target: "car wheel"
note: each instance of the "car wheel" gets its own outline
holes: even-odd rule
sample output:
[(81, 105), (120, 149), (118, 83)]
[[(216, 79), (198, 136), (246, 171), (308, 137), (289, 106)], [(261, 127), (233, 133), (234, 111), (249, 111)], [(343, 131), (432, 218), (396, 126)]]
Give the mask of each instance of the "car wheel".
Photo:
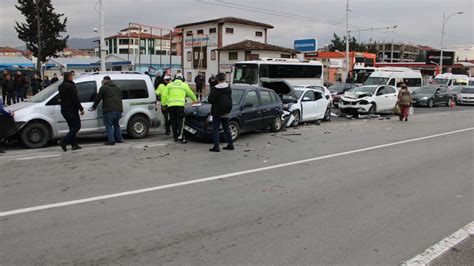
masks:
[(276, 116), (278, 117), (275, 117), (270, 128), (272, 132), (277, 132), (281, 130), (282, 128), (282, 120), (280, 116)]
[(136, 115), (131, 118), (128, 123), (127, 128), (127, 132), (130, 137), (134, 139), (139, 139), (144, 138), (148, 135), (150, 126), (149, 121), (147, 118), (141, 115)]
[(32, 122), (34, 123), (27, 124), (22, 130), (20, 134), (20, 139), (24, 146), (31, 149), (43, 147), (47, 145), (51, 138), (50, 130), (49, 130), (48, 126), (43, 123), (39, 122)]
[(293, 111), (294, 120), (291, 125), (291, 126), (295, 127), (299, 125), (301, 119), (300, 112), (298, 110), (294, 110), (296, 111)]
[(330, 121), (331, 119), (331, 108), (329, 104), (328, 106), (325, 113), (323, 120), (324, 121)]
[(372, 115), (374, 115), (375, 114), (377, 110), (376, 109), (376, 104), (372, 104), (372, 105), (369, 110), (368, 113)]
[(452, 103), (452, 99), (450, 97), (446, 103), (446, 106), (449, 107), (450, 107)]
[(434, 106), (434, 102), (433, 99), (430, 99), (427, 104), (428, 107), (431, 108)]
[(229, 123), (229, 127), (231, 135), (233, 141), (237, 139), (239, 137), (240, 133), (240, 127), (237, 121), (230, 121)]

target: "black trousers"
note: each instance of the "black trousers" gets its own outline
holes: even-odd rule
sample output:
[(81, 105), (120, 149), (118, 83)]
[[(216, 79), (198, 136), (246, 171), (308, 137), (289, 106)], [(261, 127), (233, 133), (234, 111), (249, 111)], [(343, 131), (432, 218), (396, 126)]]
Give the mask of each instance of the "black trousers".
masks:
[(161, 109), (165, 125), (165, 128), (166, 132), (170, 132), (170, 121), (168, 107), (163, 107), (162, 105)]
[(173, 107), (168, 107), (168, 111), (170, 116), (170, 122), (174, 138), (177, 139), (180, 135), (182, 131), (183, 122), (184, 116), (184, 107), (182, 106), (171, 106)]
[(62, 114), (66, 121), (69, 128), (69, 133), (68, 131), (67, 135), (62, 138), (62, 143), (67, 144), (65, 145), (69, 144), (73, 146), (77, 146), (78, 145), (76, 136), (81, 127), (81, 122), (80, 118), (79, 113), (73, 113), (61, 111)]

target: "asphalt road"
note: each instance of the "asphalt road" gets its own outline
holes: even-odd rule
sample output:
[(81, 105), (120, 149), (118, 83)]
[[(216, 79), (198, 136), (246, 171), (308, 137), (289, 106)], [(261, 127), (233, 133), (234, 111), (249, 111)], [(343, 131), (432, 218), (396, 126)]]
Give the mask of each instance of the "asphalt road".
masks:
[[(340, 264), (355, 265), (395, 265), (414, 256), (453, 232), (472, 221), (473, 129), (445, 135), (434, 135), (473, 127), (474, 109), (465, 109), (418, 113), (406, 123), (393, 118), (348, 120), (301, 127), (276, 134), (260, 132), (243, 136), (237, 143), (236, 151), (217, 154), (207, 152), (209, 145), (197, 143), (175, 144), (160, 133), (147, 140), (133, 141), (111, 147), (104, 147), (97, 141), (89, 141), (82, 150), (64, 153), (56, 147), (34, 150), (11, 149), (0, 158), (0, 265), (61, 264), (105, 264), (231, 265), (241, 264), (276, 265)], [(71, 201), (158, 186), (163, 186), (151, 191), (81, 203)], [(26, 208), (62, 202), (67, 205), (36, 211)], [(184, 183), (201, 178), (199, 183)], [(14, 210), (24, 210), (19, 213), (5, 213)], [(164, 185), (185, 182), (171, 187)], [(297, 163), (278, 167), (289, 162)]]

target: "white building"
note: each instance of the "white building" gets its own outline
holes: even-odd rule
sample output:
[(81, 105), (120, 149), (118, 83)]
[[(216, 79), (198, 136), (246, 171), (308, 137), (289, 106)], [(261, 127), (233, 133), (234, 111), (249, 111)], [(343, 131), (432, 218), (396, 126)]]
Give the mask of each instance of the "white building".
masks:
[[(230, 75), (230, 66), (234, 60), (229, 60), (227, 53), (227, 58), (223, 58), (218, 49), (233, 44), (248, 40), (264, 44), (267, 44), (267, 30), (274, 27), (268, 24), (232, 17), (224, 17), (216, 19), (192, 23), (183, 24), (176, 26), (183, 32), (183, 40), (182, 44), (183, 50), (182, 62), (183, 70), (186, 80), (193, 84), (194, 79), (199, 72), (203, 74), (206, 80), (213, 74), (220, 72), (228, 72)], [(243, 50), (237, 53), (245, 54), (247, 50)], [(245, 59), (242, 54), (241, 59)], [(240, 58), (238, 54), (236, 58)]]
[[(130, 27), (121, 30), (118, 34), (105, 38), (107, 54), (131, 54), (154, 55), (170, 55), (171, 43), (169, 32), (149, 32), (153, 29), (149, 29), (137, 27)], [(160, 34), (163, 33), (163, 36), (156, 33)]]

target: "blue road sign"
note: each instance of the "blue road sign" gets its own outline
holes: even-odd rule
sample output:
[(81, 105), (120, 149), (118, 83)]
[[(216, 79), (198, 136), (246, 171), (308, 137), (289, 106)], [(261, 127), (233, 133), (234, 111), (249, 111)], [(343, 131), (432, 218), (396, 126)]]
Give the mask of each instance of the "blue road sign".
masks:
[(304, 39), (300, 40), (295, 40), (294, 43), (294, 49), (300, 52), (312, 52), (317, 50), (317, 39)]

